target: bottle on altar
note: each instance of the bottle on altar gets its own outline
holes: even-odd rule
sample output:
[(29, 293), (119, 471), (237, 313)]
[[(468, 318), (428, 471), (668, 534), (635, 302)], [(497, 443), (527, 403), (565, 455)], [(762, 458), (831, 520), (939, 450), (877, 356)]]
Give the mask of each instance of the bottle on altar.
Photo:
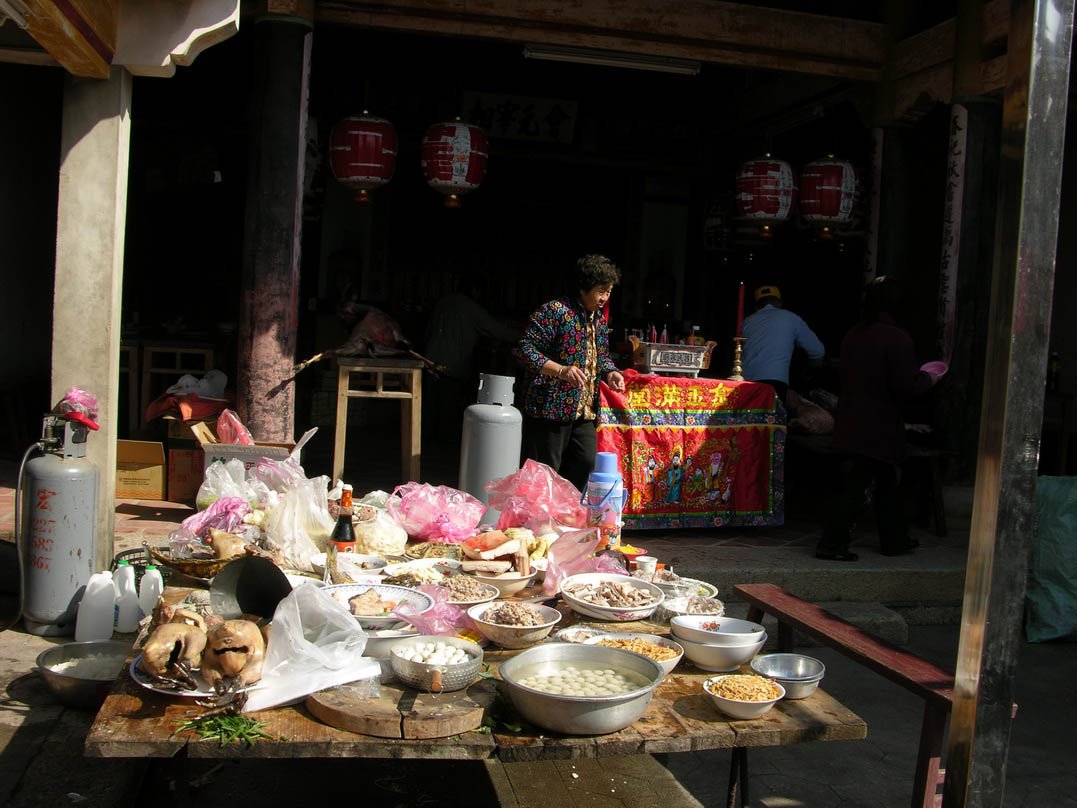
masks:
[(601, 538), (596, 550), (615, 549), (619, 548), (622, 525), (622, 515), (627, 493), (624, 489), (621, 475), (618, 468), (616, 452), (597, 452), (594, 471), (590, 474), (580, 502), (588, 510), (588, 526), (599, 528)]

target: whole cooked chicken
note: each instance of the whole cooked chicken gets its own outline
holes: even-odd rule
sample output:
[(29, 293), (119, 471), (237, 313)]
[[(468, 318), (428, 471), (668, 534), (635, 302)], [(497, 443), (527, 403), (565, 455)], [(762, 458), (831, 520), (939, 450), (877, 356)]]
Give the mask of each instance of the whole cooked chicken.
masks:
[[(244, 687), (260, 680), (265, 652), (265, 642), (261, 631), (256, 623), (248, 620), (227, 620), (209, 629), (206, 646), (202, 658), (202, 675), (218, 695), (228, 697), (225, 701), (214, 702), (214, 706), (220, 706), (227, 703)], [(236, 703), (241, 705), (244, 699), (240, 698)]]
[(152, 632), (143, 646), (140, 667), (143, 671), (152, 676), (166, 689), (197, 689), (198, 685), (190, 673), (202, 664), (203, 653), (207, 643), (207, 633), (198, 625), (189, 623), (182, 620), (168, 623), (159, 626)]

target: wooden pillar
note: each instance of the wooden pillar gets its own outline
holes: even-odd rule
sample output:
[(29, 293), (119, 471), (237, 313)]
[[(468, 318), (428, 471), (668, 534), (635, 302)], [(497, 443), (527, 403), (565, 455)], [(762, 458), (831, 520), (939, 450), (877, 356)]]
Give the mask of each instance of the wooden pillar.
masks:
[(952, 716), (947, 744), (944, 804), (947, 808), (1002, 806), (1027, 572), (1027, 559), (1035, 525), (1035, 494), (1054, 271), (1074, 13), (1074, 0), (1012, 0), (1007, 53), (1007, 76), (1002, 112), (1000, 177), (985, 379), (975, 491)]
[(258, 441), (292, 441), (295, 415), (294, 386), (279, 384), (291, 376), (295, 357), (298, 307), (302, 197), (312, 34), (309, 23), (300, 17), (259, 17), (255, 23), (254, 87), (252, 91), (251, 148), (244, 241), (243, 282), (239, 339), (237, 402), (241, 417)]
[(112, 559), (118, 404), (121, 299), (130, 134), (131, 75), (124, 69), (112, 67), (108, 79), (66, 77), (64, 89), (58, 204), (52, 354), (51, 404), (55, 405), (70, 387), (79, 386), (98, 398), (100, 431), (90, 434), (86, 456), (99, 470), (97, 538), (94, 563), (96, 570), (108, 569)]

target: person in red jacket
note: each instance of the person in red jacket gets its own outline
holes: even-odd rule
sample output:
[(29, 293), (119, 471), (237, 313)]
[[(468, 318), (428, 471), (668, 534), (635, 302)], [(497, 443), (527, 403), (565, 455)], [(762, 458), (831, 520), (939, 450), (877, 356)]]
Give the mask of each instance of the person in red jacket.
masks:
[(598, 410), (599, 381), (605, 379), (612, 390), (622, 392), (625, 388), (624, 379), (610, 358), (608, 326), (599, 314), (620, 278), (620, 270), (607, 258), (600, 255), (588, 255), (578, 260), (572, 276), (569, 295), (548, 302), (534, 312), (513, 353), (525, 369), (523, 450), (525, 457), (548, 465), (582, 490), (593, 467), (596, 449), (596, 421)]
[(873, 499), (882, 555), (892, 556), (910, 553), (919, 543), (909, 537), (899, 484), (901, 466), (906, 453), (902, 405), (910, 397), (927, 392), (940, 377), (919, 369), (911, 336), (896, 323), (895, 315), (900, 311), (901, 291), (896, 279), (882, 275), (869, 283), (865, 292), (862, 318), (843, 338), (840, 359), (841, 393), (838, 401), (832, 447), (841, 453), (841, 492), (824, 518), (823, 533), (817, 546), (816, 557), (825, 560), (857, 561), (858, 555), (849, 551), (855, 519)]

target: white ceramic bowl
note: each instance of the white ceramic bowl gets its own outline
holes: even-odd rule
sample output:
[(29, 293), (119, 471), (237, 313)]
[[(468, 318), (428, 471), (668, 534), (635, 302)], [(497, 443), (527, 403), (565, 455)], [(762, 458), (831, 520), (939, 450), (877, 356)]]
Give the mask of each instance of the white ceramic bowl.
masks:
[[(341, 584), (324, 587), (324, 591), (332, 596), (347, 609), (349, 609), (348, 600), (352, 597), (371, 589), (375, 590), (381, 599), (399, 603), (406, 600), (421, 614), (432, 608), (434, 604), (433, 599), (424, 593), (404, 587), (381, 584)], [(355, 616), (363, 629), (378, 629), (389, 628), (400, 622), (401, 618), (391, 613), (377, 616)]]
[(311, 565), (313, 572), (320, 576), (324, 576), (326, 571), (326, 563), (327, 553), (320, 553), (310, 556), (309, 561)]
[(544, 558), (536, 559), (531, 561), (531, 568), (536, 571), (536, 576), (535, 578), (536, 582), (540, 582), (544, 581), (548, 563), (548, 559)]
[(757, 702), (739, 701), (726, 698), (717, 695), (710, 690), (712, 686), (726, 677), (719, 676), (707, 679), (703, 685), (704, 690), (719, 711), (733, 718), (748, 720), (758, 718), (770, 710), (779, 700), (785, 696), (785, 691), (780, 683), (774, 682), (775, 687), (779, 689), (782, 695), (770, 700)]
[(381, 570), (384, 575), (388, 577), (404, 574), (430, 571), (438, 574), (442, 577), (447, 577), (459, 571), (462, 563), (456, 560), (439, 558), (413, 560), (400, 563), (388, 564)]
[(499, 590), (491, 584), (480, 584), (485, 594), (479, 597), (468, 600), (455, 600), (450, 590), (446, 590), (450, 595), (449, 603), (458, 608), (466, 609), (474, 605), (490, 602), (499, 597)]
[(508, 626), (486, 621), (483, 617), (487, 610), (493, 607), (497, 603), (483, 603), (469, 608), (467, 614), (473, 620), (477, 630), (490, 641), (506, 649), (521, 649), (535, 644), (546, 638), (552, 629), (561, 619), (561, 613), (553, 608), (535, 604), (529, 604), (541, 613), (545, 620), (540, 626)]
[[(624, 622), (644, 619), (653, 614), (663, 601), (664, 595), (661, 589), (653, 584), (625, 575), (610, 573), (582, 573), (567, 577), (561, 584), (561, 595), (565, 602), (577, 613), (603, 621)], [(572, 589), (574, 584), (596, 584), (604, 581), (626, 583), (634, 588), (646, 590), (654, 596), (653, 602), (645, 606), (633, 607), (619, 607), (598, 605), (578, 598), (565, 589)]]
[(400, 622), (389, 628), (367, 630), (367, 641), (364, 649), (363, 656), (377, 658), (388, 658), (393, 645), (403, 639), (419, 636), (419, 631), (409, 624)]
[(560, 630), (554, 635), (558, 641), (581, 644), (586, 640), (595, 636), (606, 635), (612, 633), (604, 629), (600, 629), (585, 625), (574, 625), (567, 628)]
[(723, 616), (725, 609), (724, 603), (716, 598), (709, 598), (705, 600), (712, 601), (706, 611), (691, 611), (690, 608), (699, 609), (701, 604), (697, 601), (695, 605), (691, 606), (691, 596), (672, 596), (667, 594), (661, 608), (656, 616), (663, 621), (668, 621), (677, 616), (694, 614), (715, 617)]
[(286, 572), (285, 576), (294, 589), (303, 583), (311, 583), (320, 588), (325, 586), (323, 580), (312, 573)]
[[(672, 658), (663, 660), (653, 659), (662, 669), (664, 675), (668, 675), (683, 658), (683, 647), (675, 641), (659, 636), (643, 633), (607, 633), (593, 636), (582, 643), (586, 645), (598, 645), (606, 648), (602, 641), (615, 640), (631, 640), (636, 639), (664, 647), (676, 652), (676, 656)], [(645, 654), (640, 655), (652, 658)], [(620, 650), (630, 650), (626, 648)]]
[(733, 618), (702, 615), (677, 615), (670, 620), (671, 630), (677, 638), (702, 643), (721, 645), (752, 645), (765, 633), (763, 625), (749, 621)]
[(676, 641), (683, 647), (685, 657), (693, 663), (696, 667), (706, 671), (729, 672), (737, 670), (742, 664), (751, 660), (766, 642), (766, 632), (756, 643), (743, 645), (714, 645), (695, 642), (681, 637), (675, 637)]
[(338, 567), (350, 574), (354, 573), (365, 574), (376, 574), (382, 572), (388, 564), (385, 559), (375, 555), (355, 553), (337, 553), (337, 561)]
[(537, 572), (532, 566), (531, 574), (525, 576), (519, 575), (513, 575), (506, 577), (490, 576), (472, 573), (467, 573), (479, 581), (496, 587), (499, 593), (498, 597), (503, 598), (511, 597), (523, 591), (535, 579)]

